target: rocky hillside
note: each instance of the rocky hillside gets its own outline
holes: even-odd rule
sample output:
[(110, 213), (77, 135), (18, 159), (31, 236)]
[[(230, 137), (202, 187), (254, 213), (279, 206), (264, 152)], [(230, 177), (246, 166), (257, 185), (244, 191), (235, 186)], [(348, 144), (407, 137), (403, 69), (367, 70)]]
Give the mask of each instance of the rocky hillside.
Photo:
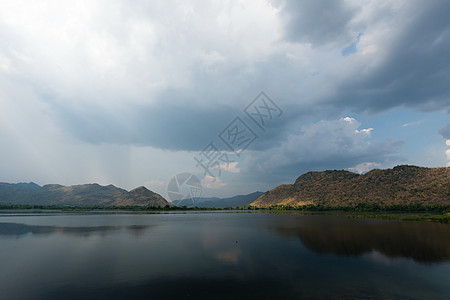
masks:
[(112, 185), (104, 186), (97, 184), (89, 184), (69, 186), (65, 186), (54, 184), (45, 185), (41, 187), (33, 183), (26, 184), (22, 183), (16, 184), (0, 183), (0, 204), (19, 204), (42, 205), (55, 205), (62, 206), (66, 205), (75, 206), (126, 206), (163, 207), (167, 205), (172, 206), (161, 196), (153, 192), (142, 186), (135, 189), (129, 192), (125, 190)]
[(354, 207), (362, 203), (384, 206), (399, 205), (407, 205), (417, 203), (424, 205), (439, 204), (450, 204), (450, 167), (431, 168), (404, 165), (388, 169), (375, 169), (362, 175), (342, 170), (331, 170), (320, 172), (309, 172), (302, 175), (292, 184), (281, 185), (267, 192), (250, 205), (260, 207), (265, 207), (273, 205), (285, 205), (294, 206), (312, 204), (333, 207)]

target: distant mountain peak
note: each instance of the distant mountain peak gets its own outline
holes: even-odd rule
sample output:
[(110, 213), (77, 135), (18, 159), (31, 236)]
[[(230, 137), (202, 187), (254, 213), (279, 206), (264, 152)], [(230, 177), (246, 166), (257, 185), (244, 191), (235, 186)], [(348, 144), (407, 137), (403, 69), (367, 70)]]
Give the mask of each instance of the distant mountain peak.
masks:
[(22, 186), (27, 187), (33, 189), (39, 189), (40, 187), (39, 185), (33, 182), (27, 182), (29, 183), (23, 182), (22, 182), (15, 184), (18, 186)]
[(191, 199), (186, 199), (173, 201), (172, 203), (177, 206), (182, 206), (191, 207), (195, 206), (205, 208), (218, 208), (237, 207), (246, 206), (254, 201), (264, 193), (257, 191), (252, 193), (244, 195), (238, 195), (231, 197), (227, 198), (209, 197), (205, 197), (197, 198), (195, 202)]
[(151, 196), (157, 195), (156, 193), (148, 189), (144, 186), (140, 186), (136, 188), (129, 191), (129, 194), (138, 194), (142, 195)]
[(137, 187), (131, 190), (130, 192), (152, 192), (144, 186), (140, 186), (138, 187)]
[(173, 205), (166, 201), (163, 197), (156, 193), (148, 189), (144, 186), (140, 186), (128, 192), (128, 197), (129, 197), (135, 200), (133, 201), (140, 202), (146, 202), (151, 203), (153, 204), (149, 206), (164, 206), (168, 205), (171, 206)]

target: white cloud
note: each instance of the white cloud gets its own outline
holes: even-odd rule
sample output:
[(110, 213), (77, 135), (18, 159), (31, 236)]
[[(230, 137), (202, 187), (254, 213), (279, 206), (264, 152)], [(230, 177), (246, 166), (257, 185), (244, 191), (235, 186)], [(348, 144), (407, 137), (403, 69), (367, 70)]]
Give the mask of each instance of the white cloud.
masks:
[(420, 121), (416, 121), (403, 124), (402, 127), (406, 127), (410, 126), (417, 125), (421, 124), (423, 121), (424, 120), (418, 120)]
[(233, 3), (210, 3), (163, 1), (148, 3), (139, 1), (131, 5), (118, 1), (88, 1), (66, 2), (62, 1), (32, 2), (20, 1), (3, 1), (0, 5), (0, 18), (7, 26), (0, 30), (0, 35), (9, 47), (0, 48), (1, 65), (4, 70), (15, 70), (15, 76), (25, 77), (40, 85), (51, 85), (52, 91), (61, 96), (59, 100), (93, 101), (104, 104), (119, 102), (150, 103), (155, 96), (166, 88), (194, 89), (196, 66), (204, 64), (208, 73), (216, 65), (228, 61), (229, 66), (222, 71), (239, 64), (249, 64), (262, 60), (273, 51), (272, 43), (279, 38), (277, 10), (265, 1), (240, 1)]
[(213, 168), (213, 169), (227, 171), (231, 173), (238, 173), (240, 172), (240, 168), (237, 168), (238, 162), (229, 162), (231, 163), (226, 163), (218, 165), (214, 165)]
[(355, 171), (360, 174), (366, 173), (367, 172), (375, 168), (381, 167), (379, 166), (381, 165), (380, 163), (366, 162), (357, 165), (351, 168), (348, 169), (351, 171)]
[(216, 189), (226, 186), (227, 184), (222, 182), (220, 179), (221, 178), (206, 175), (201, 181), (202, 186), (203, 188)]
[(343, 117), (343, 120), (349, 123), (353, 123), (357, 121), (353, 118), (349, 117), (345, 117), (344, 119)]
[(360, 133), (365, 134), (369, 136), (371, 135), (371, 130), (372, 132), (373, 128), (366, 128), (368, 129), (355, 130), (356, 133)]

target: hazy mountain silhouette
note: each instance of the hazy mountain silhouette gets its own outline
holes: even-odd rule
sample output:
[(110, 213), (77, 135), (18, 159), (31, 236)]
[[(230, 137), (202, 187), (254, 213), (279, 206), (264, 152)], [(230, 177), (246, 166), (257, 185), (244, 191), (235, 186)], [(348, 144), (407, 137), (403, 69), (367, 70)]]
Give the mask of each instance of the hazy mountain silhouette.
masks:
[(16, 184), (0, 183), (0, 204), (7, 204), (51, 205), (89, 206), (132, 206), (155, 207), (163, 207), (167, 205), (172, 206), (162, 196), (149, 190), (143, 186), (135, 189), (129, 192), (125, 190), (112, 185), (104, 186), (97, 184), (89, 184), (66, 186), (55, 184), (50, 184), (42, 186), (32, 183), (20, 183)]
[(192, 199), (186, 199), (173, 201), (172, 204), (179, 206), (193, 207), (194, 206), (204, 208), (220, 208), (235, 207), (246, 206), (254, 201), (264, 193), (258, 191), (245, 195), (239, 195), (227, 198), (210, 197), (198, 198), (193, 201)]

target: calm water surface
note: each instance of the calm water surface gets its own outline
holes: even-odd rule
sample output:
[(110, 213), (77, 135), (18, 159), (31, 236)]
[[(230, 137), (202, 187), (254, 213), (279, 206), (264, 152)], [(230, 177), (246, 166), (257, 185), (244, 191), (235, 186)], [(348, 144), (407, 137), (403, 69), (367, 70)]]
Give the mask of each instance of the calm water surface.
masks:
[(436, 223), (406, 222), (363, 219), (350, 219), (337, 215), (308, 215), (269, 213), (221, 212), (191, 212), (185, 213), (131, 214), (0, 214), (0, 299), (127, 299), (134, 298), (157, 299), (293, 299), (297, 298), (314, 299), (450, 299), (450, 225)]

